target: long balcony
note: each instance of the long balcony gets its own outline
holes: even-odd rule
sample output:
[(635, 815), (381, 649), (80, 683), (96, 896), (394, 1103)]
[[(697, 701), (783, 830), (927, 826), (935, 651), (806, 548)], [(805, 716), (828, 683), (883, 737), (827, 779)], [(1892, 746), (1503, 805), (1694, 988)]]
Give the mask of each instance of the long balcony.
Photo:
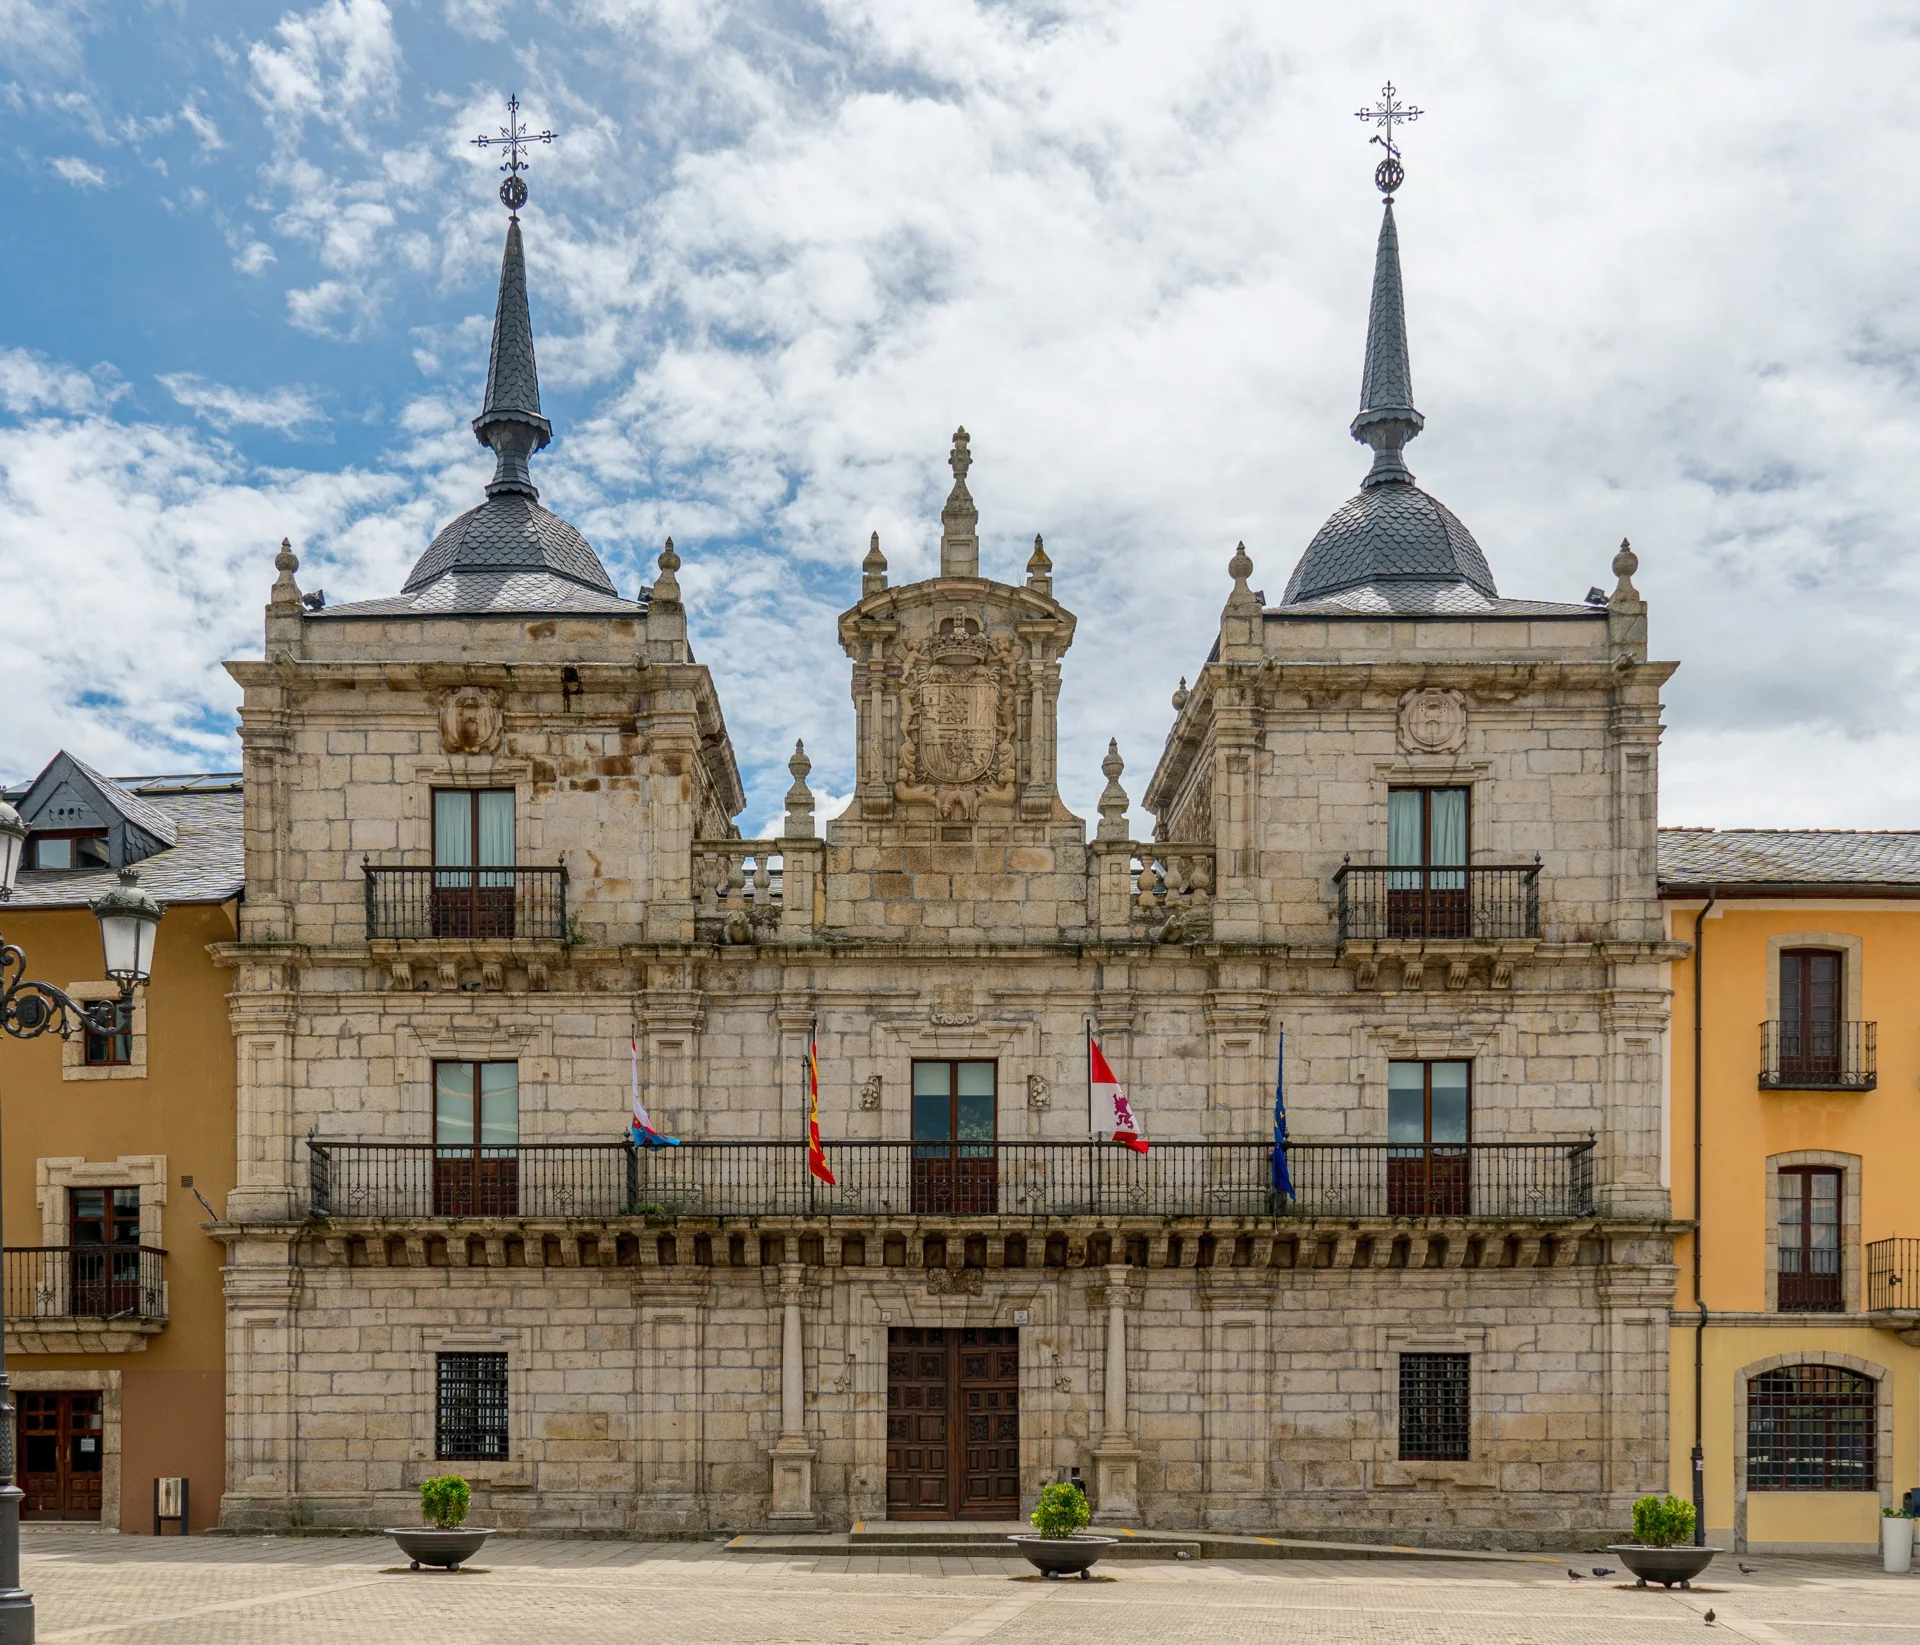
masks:
[(310, 1139), (311, 1205), (315, 1216), (379, 1219), (494, 1217), (552, 1218), (793, 1216), (797, 1217), (1010, 1216), (1021, 1218), (1219, 1216), (1437, 1217), (1531, 1220), (1575, 1218), (1593, 1214), (1593, 1141), (1415, 1147), (1380, 1144), (1292, 1144), (1286, 1152), (1293, 1196), (1276, 1191), (1272, 1147), (1266, 1143), (1156, 1143), (1145, 1157), (1109, 1144), (842, 1142), (824, 1145), (834, 1186), (813, 1179), (799, 1142), (707, 1142), (650, 1150), (619, 1142), (471, 1149), (420, 1143), (366, 1143)]
[(1775, 1020), (1761, 1023), (1761, 1063), (1759, 1086), (1761, 1090), (1872, 1090), (1877, 1085), (1877, 1022), (1836, 1022), (1808, 1027), (1796, 1022)]
[(469, 940), (559, 940), (567, 937), (567, 871), (564, 866), (503, 868), (385, 867), (363, 862), (368, 940), (464, 939)]
[(1529, 865), (1448, 867), (1386, 867), (1345, 864), (1333, 876), (1338, 895), (1338, 940), (1343, 943), (1445, 940), (1496, 942), (1539, 938), (1539, 863)]
[(8, 1347), (27, 1353), (132, 1351), (144, 1348), (149, 1337), (164, 1328), (168, 1318), (163, 1249), (132, 1245), (5, 1248), (1, 1249)]

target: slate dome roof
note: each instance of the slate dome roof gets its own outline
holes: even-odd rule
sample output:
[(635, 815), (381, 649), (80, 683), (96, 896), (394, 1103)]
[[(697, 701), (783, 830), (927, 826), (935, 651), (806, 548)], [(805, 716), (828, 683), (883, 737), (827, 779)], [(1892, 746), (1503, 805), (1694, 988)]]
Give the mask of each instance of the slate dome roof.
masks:
[(1412, 483), (1401, 482), (1369, 485), (1337, 509), (1318, 532), (1292, 574), (1285, 593), (1286, 604), (1306, 603), (1355, 587), (1395, 581), (1464, 582), (1490, 599), (1499, 597), (1486, 559), (1467, 527), (1444, 505)]
[(598, 556), (575, 527), (522, 491), (501, 491), (449, 523), (434, 538), (402, 586), (409, 594), (452, 570), (505, 570), (546, 571), (613, 596), (617, 591)]

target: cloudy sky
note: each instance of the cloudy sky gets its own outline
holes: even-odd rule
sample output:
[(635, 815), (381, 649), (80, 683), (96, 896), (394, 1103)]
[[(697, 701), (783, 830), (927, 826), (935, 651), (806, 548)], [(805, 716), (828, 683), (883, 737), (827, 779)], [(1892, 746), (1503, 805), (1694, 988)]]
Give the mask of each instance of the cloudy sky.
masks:
[(1118, 737), (1137, 799), (1169, 721), (1168, 693), (1205, 655), (1240, 537), (1270, 593), (1366, 467), (1350, 438), (1378, 205), (1360, 108), (1390, 75), (1427, 114), (1408, 134), (1400, 216), (1417, 400), (1429, 420), (1410, 466), (1474, 530), (1506, 594), (1578, 600), (1631, 536), (1660, 654), (1684, 663), (1670, 688), (1662, 808), (1667, 823), (1920, 827), (1916, 413), (1916, 14), (1911, 5), (1736, 3), (1368, 7), (1225, 0), (335, 0), (283, 10), (259, 0), (0, 0), (10, 196), (0, 288), (0, 777), (33, 773), (59, 745), (117, 772), (233, 766), (235, 693), (218, 660), (257, 653), (274, 548), (287, 535), (333, 601), (394, 591), (438, 524), (477, 501), (491, 465), (472, 440), (503, 221), (490, 160), (466, 141), (498, 126), (509, 90), (561, 140), (535, 157), (526, 227), (543, 392), (557, 432), (535, 475), (631, 593), (672, 533), (700, 656), (712, 665), (751, 791), (746, 830), (777, 814), (793, 737), (805, 736), (823, 797), (848, 792), (851, 718), (834, 626), (876, 528), (899, 581), (930, 571), (953, 425), (971, 430), (986, 571), (1015, 581), (1037, 530), (1081, 626), (1062, 701), (1064, 787), (1089, 816), (1107, 737)]

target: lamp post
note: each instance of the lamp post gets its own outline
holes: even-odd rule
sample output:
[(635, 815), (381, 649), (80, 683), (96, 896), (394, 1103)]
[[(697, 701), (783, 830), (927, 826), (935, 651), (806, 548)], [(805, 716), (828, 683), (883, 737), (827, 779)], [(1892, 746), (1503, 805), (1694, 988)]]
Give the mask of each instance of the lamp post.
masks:
[[(82, 1003), (50, 984), (26, 978), (24, 952), (0, 938), (0, 1028), (15, 1038), (30, 1039), (52, 1031), (67, 1039), (77, 1032), (113, 1034), (136, 989), (150, 980), (157, 928), (164, 909), (139, 885), (136, 871), (123, 868), (118, 883), (90, 906), (100, 925), (107, 977), (119, 984), (119, 998)], [(4, 1357), (5, 1295), (0, 1283), (0, 1645), (32, 1645), (35, 1629), (32, 1596), (20, 1587), (19, 1521), (23, 1493), (16, 1483), (16, 1428)], [(12, 897), (28, 831), (13, 806), (0, 800), (0, 903)]]

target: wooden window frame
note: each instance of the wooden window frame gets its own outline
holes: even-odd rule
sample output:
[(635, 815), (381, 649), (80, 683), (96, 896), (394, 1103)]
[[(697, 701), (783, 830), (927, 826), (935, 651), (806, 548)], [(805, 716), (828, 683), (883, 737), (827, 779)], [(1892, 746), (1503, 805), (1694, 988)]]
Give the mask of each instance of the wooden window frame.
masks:
[(131, 1067), (133, 1062), (134, 1020), (134, 1003), (117, 999), (113, 1002), (116, 1027), (110, 1034), (98, 1034), (87, 1028), (82, 1031), (82, 1065), (91, 1068), (110, 1068)]
[[(437, 786), (430, 789), (428, 826), (432, 864), (432, 929), (435, 936), (510, 940), (516, 935), (519, 883), (517, 872), (521, 826), (518, 788)], [(481, 800), (484, 795), (505, 794), (512, 802), (514, 862), (501, 864), (481, 863)], [(463, 795), (468, 803), (469, 862), (442, 863), (439, 853), (439, 821), (442, 798)]]
[[(915, 1214), (998, 1214), (999, 1083), (997, 1058), (959, 1057), (914, 1058), (909, 1071), (908, 1128), (911, 1150), (911, 1194)], [(992, 1070), (993, 1138), (963, 1140), (958, 1136), (959, 1070), (964, 1066), (982, 1066)], [(923, 1066), (945, 1066), (948, 1070), (947, 1135), (943, 1138), (922, 1139), (914, 1134), (919, 1095), (918, 1070)]]
[[(1390, 1128), (1386, 1164), (1389, 1215), (1460, 1216), (1471, 1214), (1471, 1145), (1474, 1128), (1474, 1064), (1470, 1058), (1444, 1057), (1389, 1059), (1388, 1098), (1390, 1116), (1393, 1066), (1418, 1066), (1422, 1070), (1423, 1138), (1420, 1143), (1392, 1142)], [(1466, 1071), (1465, 1141), (1436, 1143), (1432, 1138), (1433, 1068), (1441, 1064), (1463, 1066)]]
[[(433, 1199), (435, 1216), (490, 1216), (519, 1214), (520, 1143), (519, 1098), (521, 1087), (519, 1060), (512, 1058), (433, 1058), (430, 1070), (430, 1090), (433, 1155)], [(483, 1142), (483, 1068), (506, 1066), (515, 1068), (515, 1140), (511, 1145)], [(470, 1071), (471, 1139), (465, 1143), (442, 1140), (439, 1134), (440, 1073), (446, 1067), (464, 1067)]]
[[(104, 828), (75, 828), (71, 829), (32, 829), (29, 834), (27, 852), (23, 854), (22, 868), (48, 872), (77, 872), (98, 871), (111, 866), (111, 841), (109, 831)], [(107, 848), (102, 861), (95, 863), (74, 862), (62, 868), (43, 868), (39, 861), (39, 847), (42, 842), (56, 840), (78, 841), (99, 839)]]
[[(1777, 1260), (1775, 1310), (1784, 1313), (1844, 1312), (1846, 1284), (1846, 1171), (1842, 1167), (1820, 1164), (1791, 1164), (1776, 1168), (1778, 1186), (1771, 1211), (1775, 1227)], [(1829, 1276), (1815, 1275), (1809, 1264), (1814, 1249), (1812, 1242), (1813, 1179), (1823, 1177), (1834, 1180), (1835, 1271)], [(1783, 1217), (1785, 1185), (1789, 1179), (1798, 1179), (1801, 1214), (1798, 1247), (1804, 1264), (1797, 1273), (1789, 1271), (1786, 1261), (1786, 1225)], [(1795, 1300), (1789, 1301), (1789, 1292), (1799, 1292)]]

